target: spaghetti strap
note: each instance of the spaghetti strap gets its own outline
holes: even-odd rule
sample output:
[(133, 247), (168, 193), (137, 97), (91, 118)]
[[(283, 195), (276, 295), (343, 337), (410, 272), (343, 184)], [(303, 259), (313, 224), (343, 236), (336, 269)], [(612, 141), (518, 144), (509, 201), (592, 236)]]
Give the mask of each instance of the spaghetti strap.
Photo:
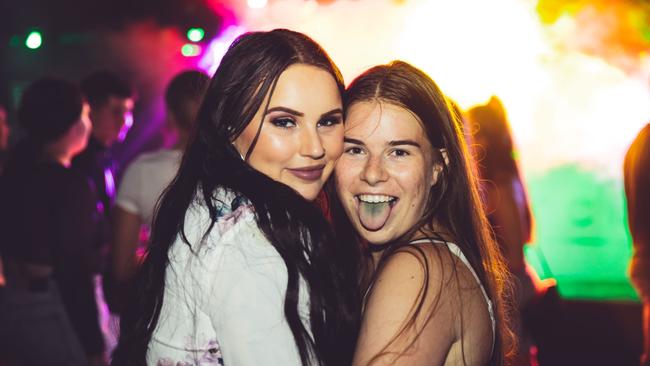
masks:
[(450, 252), (459, 258), (466, 266), (468, 268), (479, 285), (486, 302), (490, 317), (491, 320), (493, 340), (492, 344), (492, 348), (494, 348), (496, 329), (496, 320), (495, 318), (493, 304), (486, 292), (484, 287), (474, 269), (471, 265), (459, 246), (454, 243), (442, 240), (424, 238), (422, 239), (417, 239), (408, 243), (411, 244), (418, 244), (427, 243), (442, 244), (446, 245)]

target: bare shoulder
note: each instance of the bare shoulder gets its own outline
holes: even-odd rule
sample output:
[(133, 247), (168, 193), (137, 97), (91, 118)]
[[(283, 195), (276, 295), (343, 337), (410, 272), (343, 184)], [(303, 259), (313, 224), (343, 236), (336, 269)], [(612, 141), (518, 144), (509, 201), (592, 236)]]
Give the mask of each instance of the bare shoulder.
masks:
[[(491, 333), (477, 332), (467, 325), (475, 319), (469, 319), (472, 312), (486, 315), (487, 321), (479, 319), (483, 324), (479, 328), (491, 332), (487, 310), (479, 285), (464, 263), (444, 245), (429, 243), (401, 247), (387, 259), (380, 268), (366, 303), (354, 365), (366, 365), (370, 362), (381, 365), (442, 365), (456, 362), (457, 349), (476, 349), (476, 356), (468, 355), (470, 360), (484, 361), (491, 342)], [(490, 336), (487, 342), (484, 334)], [(483, 348), (481, 342), (487, 344)], [(477, 333), (471, 336), (467, 333)]]
[[(429, 275), (424, 275), (421, 283), (422, 295), (418, 298), (422, 300), (422, 314), (417, 318), (422, 327), (420, 338), (427, 343), (437, 342), (441, 345), (448, 346), (444, 364), (455, 364), (465, 359), (469, 364), (484, 364), (491, 354), (492, 334), (492, 326), (488, 305), (481, 284), (468, 264), (464, 262), (457, 246), (430, 242), (408, 246), (404, 253), (411, 257), (411, 266), (416, 263)], [(403, 258), (402, 263), (409, 260)]]

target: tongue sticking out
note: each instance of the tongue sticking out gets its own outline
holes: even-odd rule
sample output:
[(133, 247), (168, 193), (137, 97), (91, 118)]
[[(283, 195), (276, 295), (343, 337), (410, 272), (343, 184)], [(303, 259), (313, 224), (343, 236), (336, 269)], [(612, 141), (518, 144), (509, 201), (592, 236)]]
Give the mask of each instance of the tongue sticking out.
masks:
[(374, 231), (381, 229), (387, 221), (391, 211), (391, 207), (388, 202), (378, 203), (372, 203), (360, 202), (358, 210), (358, 213), (361, 223), (367, 230)]

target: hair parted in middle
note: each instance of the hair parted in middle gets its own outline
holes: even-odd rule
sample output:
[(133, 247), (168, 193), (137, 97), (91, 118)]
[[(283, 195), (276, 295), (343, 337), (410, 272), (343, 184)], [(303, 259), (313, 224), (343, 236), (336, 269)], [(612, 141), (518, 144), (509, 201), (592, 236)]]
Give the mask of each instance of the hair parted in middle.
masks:
[[(211, 80), (198, 113), (196, 123), (177, 175), (163, 195), (155, 214), (148, 254), (139, 273), (138, 284), (138, 300), (122, 318), (120, 341), (113, 361), (125, 365), (144, 365), (147, 347), (161, 312), (168, 252), (178, 234), (189, 245), (185, 232), (184, 220), (186, 211), (198, 196), (213, 217), (217, 217), (217, 205), (214, 201), (214, 191), (220, 187), (232, 190), (245, 196), (254, 207), (258, 226), (285, 262), (288, 275), (288, 285), (285, 299), (284, 312), (304, 364), (342, 365), (351, 363), (357, 333), (359, 304), (357, 287), (349, 284), (349, 278), (356, 278), (355, 247), (335, 240), (330, 225), (317, 205), (306, 200), (290, 187), (275, 181), (252, 168), (246, 161), (255, 147), (256, 137), (243, 158), (232, 143), (252, 121), (259, 108), (267, 109), (280, 75), (290, 66), (296, 64), (310, 65), (326, 71), (334, 78), (340, 92), (345, 90), (340, 71), (321, 47), (306, 35), (283, 29), (244, 34), (232, 43)], [(313, 338), (298, 315), (299, 278), (305, 279), (310, 296), (310, 327)], [(208, 235), (215, 223), (214, 219), (204, 235)], [(258, 138), (264, 122), (257, 131)]]
[[(409, 241), (414, 233), (426, 227), (432, 228), (434, 221), (449, 231), (474, 269), (495, 307), (496, 324), (495, 345), (491, 364), (501, 364), (507, 353), (513, 351), (511, 332), (507, 323), (507, 305), (501, 300), (509, 298), (508, 272), (482, 209), (476, 175), (463, 135), (462, 122), (454, 111), (452, 103), (426, 73), (404, 61), (394, 61), (388, 64), (372, 67), (356, 78), (348, 87), (344, 95), (344, 108), (347, 112), (354, 103), (367, 102), (377, 102), (401, 107), (414, 114), (420, 122), (428, 140), (433, 148), (434, 160), (442, 166), (442, 173), (436, 184), (431, 187), (427, 204), (422, 217), (416, 225), (399, 238), (387, 244), (374, 275), (380, 272), (387, 259), (397, 251), (408, 246), (413, 250), (418, 250), (417, 246), (409, 246)], [(348, 238), (352, 235), (344, 233), (353, 229), (346, 217), (340, 202), (335, 201), (332, 205), (332, 216), (339, 235)], [(402, 331), (414, 324), (416, 318), (423, 309), (425, 295), (421, 296), (418, 304), (413, 305), (416, 310)], [(369, 288), (376, 277), (372, 276), (364, 281)], [(426, 260), (421, 258), (422, 263), (426, 265)], [(426, 267), (427, 279), (429, 271)]]

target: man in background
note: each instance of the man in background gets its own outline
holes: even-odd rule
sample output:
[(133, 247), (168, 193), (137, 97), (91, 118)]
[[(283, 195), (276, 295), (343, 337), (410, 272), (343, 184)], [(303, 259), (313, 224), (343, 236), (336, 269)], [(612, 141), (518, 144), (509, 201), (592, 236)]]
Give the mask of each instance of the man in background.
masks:
[(108, 245), (110, 241), (110, 222), (111, 224), (110, 212), (116, 191), (114, 178), (117, 166), (110, 154), (110, 148), (117, 142), (123, 140), (128, 130), (132, 126), (133, 93), (129, 84), (110, 72), (100, 71), (89, 75), (81, 81), (81, 89), (90, 107), (90, 112), (89, 116), (92, 124), (92, 132), (85, 150), (72, 160), (72, 169), (89, 179), (94, 186), (96, 192), (99, 217), (100, 236), (97, 249), (99, 253), (97, 267), (98, 272), (102, 270)]

